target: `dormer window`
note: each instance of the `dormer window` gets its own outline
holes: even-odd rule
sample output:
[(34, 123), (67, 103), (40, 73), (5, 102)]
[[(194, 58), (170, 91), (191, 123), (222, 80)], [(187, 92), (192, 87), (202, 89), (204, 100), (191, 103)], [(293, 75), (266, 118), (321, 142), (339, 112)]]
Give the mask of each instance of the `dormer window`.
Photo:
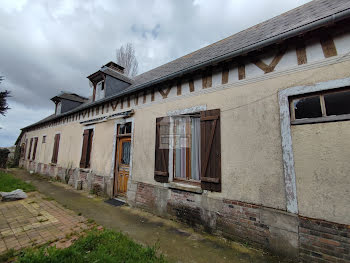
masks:
[(71, 110), (79, 106), (84, 103), (88, 102), (88, 98), (83, 97), (73, 93), (63, 92), (60, 93), (60, 94), (50, 99), (55, 103), (55, 114), (57, 115), (62, 114)]
[(61, 114), (62, 104), (61, 102), (57, 102), (56, 107), (56, 115), (57, 115)]
[(131, 85), (134, 81), (126, 76), (124, 74), (124, 67), (121, 66), (113, 62), (110, 62), (105, 65), (101, 67), (101, 69), (92, 74), (87, 77), (90, 81), (90, 85), (93, 89), (92, 94), (92, 101), (97, 101), (111, 96), (115, 94), (119, 93)]
[(97, 82), (96, 89), (95, 101), (99, 100), (105, 97), (105, 88), (104, 81), (100, 81), (98, 84)]

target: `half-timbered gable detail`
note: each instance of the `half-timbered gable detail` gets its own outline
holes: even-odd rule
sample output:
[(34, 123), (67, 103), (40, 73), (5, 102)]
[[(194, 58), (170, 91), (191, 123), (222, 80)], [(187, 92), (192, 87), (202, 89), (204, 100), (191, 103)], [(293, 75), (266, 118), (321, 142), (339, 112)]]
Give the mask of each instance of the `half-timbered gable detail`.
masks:
[(16, 144), (21, 145), (21, 165), (30, 170), (58, 178), (79, 190), (102, 189), (105, 195), (122, 199), (130, 205), (142, 208), (159, 215), (176, 219), (229, 238), (242, 240), (291, 257), (299, 257), (308, 262), (346, 262), (349, 258), (350, 201), (349, 197), (350, 101), (350, 2), (343, 0), (316, 0), (276, 17), (130, 79), (124, 75), (124, 67), (110, 61), (88, 77), (90, 84), (89, 93), (82, 96), (66, 92), (54, 97), (55, 113), (38, 122), (23, 128)]

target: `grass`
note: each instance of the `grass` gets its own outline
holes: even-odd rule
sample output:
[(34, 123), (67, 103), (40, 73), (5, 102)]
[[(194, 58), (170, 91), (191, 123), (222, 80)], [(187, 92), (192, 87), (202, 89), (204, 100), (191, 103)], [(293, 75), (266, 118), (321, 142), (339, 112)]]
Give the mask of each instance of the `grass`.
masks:
[(166, 261), (162, 255), (157, 255), (157, 249), (154, 247), (144, 247), (136, 243), (126, 236), (120, 233), (109, 230), (97, 231), (99, 230), (93, 230), (85, 236), (80, 238), (68, 248), (62, 249), (58, 249), (55, 247), (44, 247), (37, 249), (28, 249), (19, 255), (16, 262), (23, 263), (42, 263), (46, 262), (55, 263), (66, 263), (70, 262), (79, 263), (99, 262), (103, 263), (116, 262), (134, 263), (138, 262), (161, 263)]
[(0, 171), (0, 191), (3, 192), (9, 192), (17, 189), (21, 189), (26, 192), (31, 192), (36, 190), (34, 186), (21, 180), (16, 178), (10, 174)]
[(11, 249), (9, 250), (5, 253), (0, 255), (0, 261), (1, 263), (4, 262), (8, 262), (10, 261), (15, 257), (16, 253), (14, 249)]

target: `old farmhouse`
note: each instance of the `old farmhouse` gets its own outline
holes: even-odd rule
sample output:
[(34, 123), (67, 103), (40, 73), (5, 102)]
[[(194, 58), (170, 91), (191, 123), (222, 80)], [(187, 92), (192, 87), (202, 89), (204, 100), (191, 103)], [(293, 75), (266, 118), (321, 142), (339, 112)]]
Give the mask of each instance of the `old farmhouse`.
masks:
[(130, 206), (140, 207), (161, 216), (173, 218), (228, 238), (246, 241), (286, 255), (302, 258), (309, 262), (317, 258), (330, 261), (344, 262), (350, 260), (350, 63), (350, 0), (317, 0), (309, 3), (130, 79), (123, 74), (124, 68), (111, 61), (87, 77), (92, 84), (82, 96), (66, 92), (51, 98), (56, 113), (23, 129), (17, 141), (22, 150), (20, 166), (35, 172), (59, 178), (77, 189), (85, 189), (110, 196), (124, 199)]

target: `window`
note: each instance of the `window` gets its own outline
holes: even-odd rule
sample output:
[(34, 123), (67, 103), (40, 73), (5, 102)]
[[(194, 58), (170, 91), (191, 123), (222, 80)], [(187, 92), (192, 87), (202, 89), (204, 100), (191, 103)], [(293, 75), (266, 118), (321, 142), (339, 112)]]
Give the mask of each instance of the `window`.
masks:
[(60, 102), (59, 101), (56, 105), (56, 115), (61, 114), (62, 103)]
[(104, 81), (99, 82), (96, 86), (96, 90), (95, 101), (96, 101), (105, 97), (105, 91), (104, 87), (105, 89)]
[(32, 160), (35, 160), (37, 147), (38, 139), (38, 137), (35, 137), (34, 140), (34, 145), (32, 157)]
[(31, 151), (33, 142), (33, 138), (31, 138), (30, 141), (29, 149), (27, 157), (28, 161), (30, 159)]
[(118, 127), (118, 135), (126, 135), (130, 136), (131, 134), (131, 122), (130, 122), (123, 124), (119, 124)]
[(54, 138), (53, 152), (52, 156), (51, 163), (56, 164), (57, 162), (58, 156), (59, 146), (60, 138), (60, 134), (56, 134)]
[(174, 118), (174, 137), (173, 135), (174, 143), (174, 148), (173, 157), (174, 163), (173, 168), (174, 179), (183, 180), (187, 180), (200, 181), (200, 167), (201, 163), (200, 154), (200, 114), (191, 116), (177, 117)]
[(346, 89), (341, 89), (312, 94), (305, 96), (301, 96), (295, 97), (290, 99), (291, 116), (291, 120), (292, 124), (314, 123), (319, 122), (334, 121), (345, 120), (350, 118), (350, 91), (347, 87)]
[(22, 143), (21, 146), (20, 158), (23, 159), (25, 158), (25, 150), (26, 144), (24, 143)]
[(90, 161), (92, 145), (93, 135), (93, 129), (85, 129), (83, 133), (83, 141), (81, 158), (80, 163), (80, 168), (89, 168), (90, 166)]
[[(220, 127), (220, 110), (216, 109), (201, 112), (197, 114), (173, 116), (174, 117), (161, 117), (156, 119), (155, 163), (154, 177), (155, 181), (162, 183), (169, 183), (169, 156), (172, 156), (173, 161), (171, 166), (173, 170), (173, 177), (174, 181), (180, 180), (184, 182), (193, 184), (200, 183), (202, 189), (219, 192), (221, 191), (221, 150)], [(175, 146), (169, 151), (169, 144)]]
[(42, 138), (42, 143), (46, 143), (46, 136), (45, 134)]

